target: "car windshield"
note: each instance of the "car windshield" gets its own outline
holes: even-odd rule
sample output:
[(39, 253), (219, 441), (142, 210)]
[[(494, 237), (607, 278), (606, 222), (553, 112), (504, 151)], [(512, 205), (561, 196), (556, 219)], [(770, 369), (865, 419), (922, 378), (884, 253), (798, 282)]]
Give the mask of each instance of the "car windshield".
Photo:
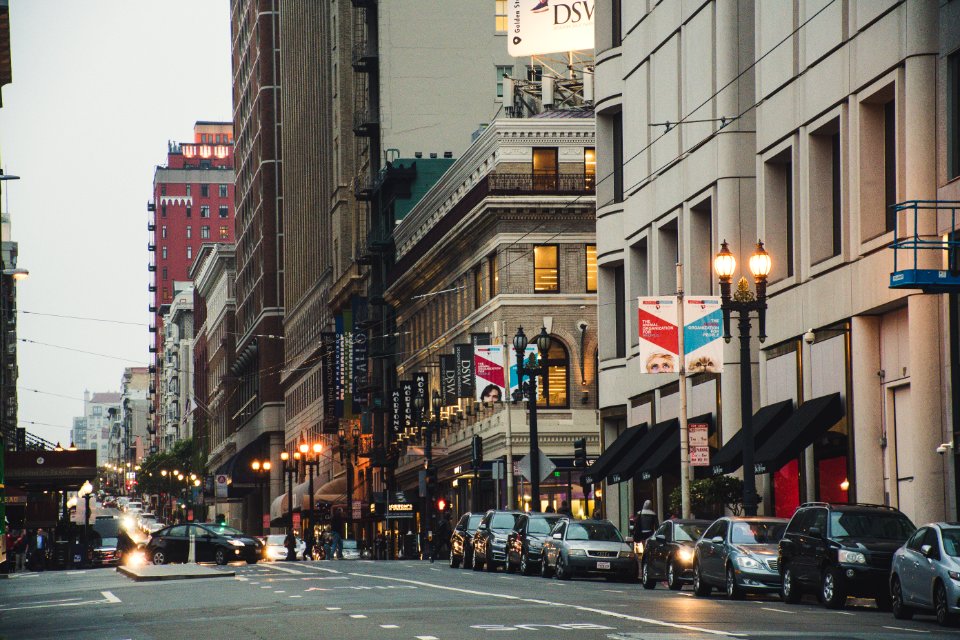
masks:
[(528, 529), (528, 533), (533, 534), (549, 534), (552, 529), (560, 519), (559, 517), (553, 518), (542, 517), (538, 518), (530, 518)]
[(357, 540), (342, 540), (342, 547), (345, 549), (358, 549)]
[(681, 542), (684, 541), (696, 541), (701, 537), (705, 528), (703, 525), (697, 524), (677, 524), (674, 529), (675, 531), (675, 541)]
[(916, 529), (907, 517), (897, 512), (878, 512), (834, 511), (831, 515), (831, 535), (835, 538), (870, 538), (887, 540), (902, 541), (906, 540)]
[(282, 534), (275, 534), (273, 535), (268, 535), (266, 538), (266, 544), (272, 545), (284, 546), (285, 536)]
[(571, 523), (568, 528), (566, 540), (585, 540), (611, 542), (622, 542), (623, 540), (618, 530), (613, 526), (609, 524), (599, 523)]
[(213, 525), (205, 528), (207, 530), (217, 535), (231, 536), (242, 535), (244, 534), (240, 531), (235, 529), (227, 526)]
[(490, 524), (490, 529), (507, 530), (513, 529), (514, 526), (518, 517), (518, 514), (506, 513), (495, 513)]
[(480, 514), (472, 514), (469, 518), (466, 527), (468, 531), (475, 531), (479, 525), (481, 521), (483, 516)]
[(960, 557), (960, 528), (941, 528), (944, 551), (949, 555), (955, 557)]
[(101, 547), (116, 547), (118, 542), (118, 538), (114, 537), (106, 537), (101, 540)]
[(742, 544), (746, 545), (759, 544), (777, 544), (783, 536), (786, 527), (786, 523), (778, 522), (734, 522), (731, 534), (731, 542), (734, 544)]

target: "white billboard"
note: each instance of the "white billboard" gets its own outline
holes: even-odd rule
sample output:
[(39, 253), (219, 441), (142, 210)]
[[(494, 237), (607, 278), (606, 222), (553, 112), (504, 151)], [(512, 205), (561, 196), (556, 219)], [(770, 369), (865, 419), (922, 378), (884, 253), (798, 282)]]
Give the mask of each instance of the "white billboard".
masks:
[(519, 57), (588, 49), (594, 49), (594, 22), (595, 0), (508, 0), (508, 51), (511, 56)]

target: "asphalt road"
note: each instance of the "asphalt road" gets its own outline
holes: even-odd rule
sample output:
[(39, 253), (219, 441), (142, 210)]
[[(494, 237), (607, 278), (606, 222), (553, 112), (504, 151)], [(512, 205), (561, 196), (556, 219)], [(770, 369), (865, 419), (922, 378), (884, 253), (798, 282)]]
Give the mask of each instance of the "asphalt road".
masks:
[(444, 639), (547, 638), (634, 640), (677, 640), (733, 637), (867, 639), (916, 637), (957, 638), (960, 630), (942, 629), (928, 616), (904, 623), (865, 604), (837, 612), (824, 609), (813, 601), (797, 606), (784, 605), (774, 597), (754, 598), (741, 602), (694, 598), (689, 588), (675, 593), (661, 587), (649, 592), (636, 585), (590, 580), (562, 581), (512, 575), (481, 573), (421, 562), (332, 561), (229, 566), (237, 576), (211, 579), (136, 583), (110, 569), (24, 574), (0, 582), (0, 638), (14, 640), (51, 639), (136, 640), (152, 638), (293, 640), (301, 638), (440, 640)]

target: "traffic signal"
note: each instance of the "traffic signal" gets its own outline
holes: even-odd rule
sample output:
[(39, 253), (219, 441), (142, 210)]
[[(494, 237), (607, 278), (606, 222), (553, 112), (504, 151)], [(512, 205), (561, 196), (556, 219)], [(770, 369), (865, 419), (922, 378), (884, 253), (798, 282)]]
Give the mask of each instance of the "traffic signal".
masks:
[(575, 456), (574, 459), (574, 467), (587, 467), (586, 438), (579, 438), (574, 441)]
[(442, 514), (445, 510), (447, 505), (446, 501), (443, 497), (439, 497), (436, 502), (436, 508), (437, 512)]
[(472, 441), (472, 467), (477, 468), (483, 464), (483, 444), (481, 436), (477, 435), (474, 435)]

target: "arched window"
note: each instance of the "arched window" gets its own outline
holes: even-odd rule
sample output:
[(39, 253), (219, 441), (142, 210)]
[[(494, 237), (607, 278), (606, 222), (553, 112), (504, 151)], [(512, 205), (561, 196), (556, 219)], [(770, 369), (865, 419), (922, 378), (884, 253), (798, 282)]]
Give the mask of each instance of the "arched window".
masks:
[(564, 344), (557, 337), (552, 337), (551, 346), (546, 358), (542, 364), (547, 370), (547, 376), (538, 378), (539, 394), (538, 407), (553, 408), (569, 408), (569, 359), (568, 352)]

